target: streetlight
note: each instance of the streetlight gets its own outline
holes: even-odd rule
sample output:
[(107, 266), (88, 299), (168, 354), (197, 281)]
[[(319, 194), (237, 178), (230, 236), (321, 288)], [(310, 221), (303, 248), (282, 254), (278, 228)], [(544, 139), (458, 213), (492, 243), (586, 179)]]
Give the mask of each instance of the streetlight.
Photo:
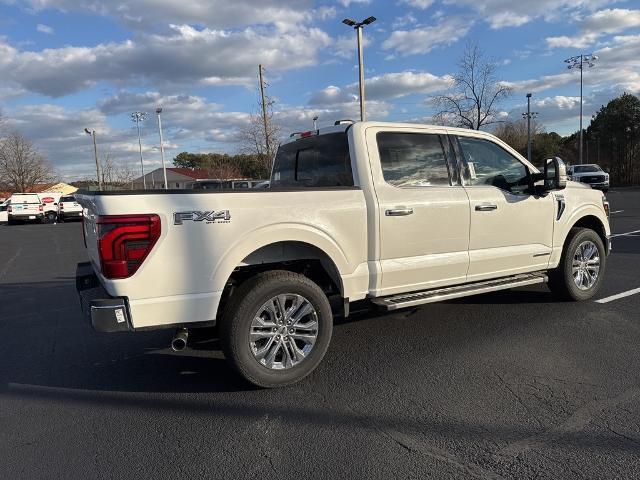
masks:
[(102, 180), (100, 174), (99, 162), (98, 158), (96, 138), (96, 134), (95, 130), (90, 130), (86, 127), (84, 130), (86, 134), (92, 136), (93, 142), (95, 160), (96, 168), (96, 172), (99, 188), (101, 191), (103, 188)]
[(587, 55), (582, 54), (569, 58), (564, 61), (568, 64), (567, 69), (573, 69), (577, 68), (580, 69), (580, 121), (579, 144), (579, 163), (582, 164), (583, 134), (583, 128), (582, 124), (583, 120), (583, 68), (585, 64), (589, 67), (593, 67), (598, 59), (597, 55), (589, 54)]
[(317, 128), (317, 121), (319, 117), (317, 116), (319, 115), (315, 115), (313, 118), (313, 122), (314, 130), (315, 131), (319, 130)]
[(146, 180), (144, 172), (143, 157), (141, 143), (141, 139), (139, 123), (140, 121), (144, 121), (146, 119), (147, 113), (143, 112), (136, 111), (131, 114), (132, 121), (136, 123), (137, 131), (138, 135), (139, 149), (140, 156), (141, 168), (143, 183), (143, 187), (146, 191)]
[(522, 114), (523, 117), (527, 119), (527, 158), (530, 163), (531, 161), (531, 119), (536, 117), (538, 114), (538, 112), (531, 112), (530, 107), (530, 101), (532, 93), (526, 94), (527, 100), (527, 112)]
[(168, 189), (167, 175), (166, 170), (164, 154), (163, 140), (162, 125), (161, 119), (162, 107), (157, 107), (156, 111), (158, 122), (158, 126), (160, 141), (160, 148), (161, 154), (162, 164), (164, 179), (164, 189)]
[(376, 17), (370, 16), (361, 22), (357, 22), (351, 19), (344, 19), (342, 23), (355, 29), (357, 33), (358, 59), (359, 63), (359, 86), (360, 108), (360, 113), (361, 121), (365, 121), (366, 117), (365, 112), (365, 97), (364, 76), (362, 31), (365, 25), (368, 25), (376, 21)]

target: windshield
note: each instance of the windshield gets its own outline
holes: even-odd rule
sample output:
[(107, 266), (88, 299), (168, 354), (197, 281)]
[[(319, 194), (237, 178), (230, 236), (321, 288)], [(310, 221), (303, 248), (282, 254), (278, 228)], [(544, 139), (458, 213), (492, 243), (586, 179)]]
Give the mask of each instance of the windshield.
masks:
[(596, 165), (584, 165), (580, 166), (574, 166), (572, 170), (576, 173), (587, 173), (600, 172), (602, 171), (600, 167)]

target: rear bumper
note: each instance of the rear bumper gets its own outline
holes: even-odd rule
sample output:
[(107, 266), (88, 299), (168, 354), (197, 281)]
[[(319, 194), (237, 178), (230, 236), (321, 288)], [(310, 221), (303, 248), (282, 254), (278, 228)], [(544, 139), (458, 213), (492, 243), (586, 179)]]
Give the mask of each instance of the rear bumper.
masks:
[(11, 213), (13, 214), (8, 215), (8, 221), (32, 221), (41, 220), (45, 217), (43, 213), (39, 213), (35, 214), (36, 213), (17, 214)]
[(130, 312), (127, 299), (123, 297), (113, 297), (103, 288), (93, 270), (90, 262), (77, 263), (76, 276), (76, 288), (79, 296), (81, 308), (85, 319), (90, 322), (94, 330), (107, 333), (133, 330)]
[(69, 212), (67, 211), (60, 211), (59, 216), (61, 218), (82, 218), (82, 211), (73, 211)]

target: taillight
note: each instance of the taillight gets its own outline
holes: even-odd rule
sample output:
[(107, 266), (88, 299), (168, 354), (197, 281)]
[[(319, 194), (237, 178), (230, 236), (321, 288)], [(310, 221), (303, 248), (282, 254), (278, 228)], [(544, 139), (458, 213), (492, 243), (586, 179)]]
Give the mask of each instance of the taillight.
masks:
[(8, 213), (12, 213), (12, 207), (9, 205), (7, 209), (7, 211)]
[(127, 278), (135, 273), (150, 252), (160, 236), (161, 230), (161, 224), (159, 216), (154, 214), (146, 214), (144, 215), (123, 215), (99, 216), (96, 221), (98, 240), (98, 249), (102, 273), (106, 278), (113, 279)]
[(39, 211), (42, 212), (43, 210), (43, 205), (39, 205)]
[(64, 207), (64, 204), (63, 203), (59, 203), (60, 210), (61, 209), (65, 208)]

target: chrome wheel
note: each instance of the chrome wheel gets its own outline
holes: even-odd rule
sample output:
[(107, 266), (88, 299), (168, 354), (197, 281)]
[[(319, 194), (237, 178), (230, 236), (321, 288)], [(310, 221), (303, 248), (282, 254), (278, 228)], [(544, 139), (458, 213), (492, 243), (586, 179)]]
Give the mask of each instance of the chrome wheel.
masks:
[(578, 245), (573, 257), (572, 272), (575, 285), (581, 290), (588, 290), (593, 287), (597, 280), (599, 275), (601, 262), (600, 258), (600, 254), (596, 245), (590, 240), (586, 240)]
[(257, 312), (251, 324), (249, 340), (251, 350), (256, 360), (265, 367), (272, 369), (285, 369), (293, 367), (303, 361), (311, 352), (316, 342), (318, 335), (318, 316), (315, 309), (309, 300), (298, 294), (282, 294), (274, 297), (263, 304)]

